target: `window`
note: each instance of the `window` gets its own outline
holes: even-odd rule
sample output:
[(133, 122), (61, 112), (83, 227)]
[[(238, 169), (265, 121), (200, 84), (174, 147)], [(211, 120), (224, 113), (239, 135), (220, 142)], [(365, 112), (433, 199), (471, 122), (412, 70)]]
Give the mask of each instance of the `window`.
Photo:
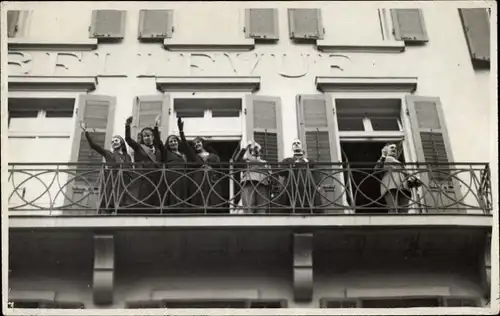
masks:
[(391, 14), (395, 39), (404, 41), (407, 43), (424, 43), (428, 41), (428, 38), (422, 9), (391, 9)]
[(279, 40), (279, 34), (278, 11), (279, 10), (271, 8), (254, 8), (250, 9), (245, 9), (245, 32), (247, 38), (252, 38), (260, 40)]
[[(228, 136), (233, 135), (239, 137), (242, 135), (242, 99), (230, 98), (175, 98), (173, 104), (175, 115), (175, 120), (180, 116), (185, 123), (184, 129), (187, 136), (215, 136), (220, 135)], [(177, 133), (177, 123), (172, 121), (174, 133)]]
[(91, 25), (89, 29), (89, 38), (108, 39), (121, 39), (124, 37), (126, 16), (126, 11), (114, 10), (94, 10), (92, 13), (92, 18)]
[(322, 22), (321, 9), (299, 8), (301, 9), (288, 9), (289, 34), (291, 39), (305, 40), (310, 39), (323, 39), (324, 31)]
[(285, 300), (223, 300), (225, 299), (217, 300), (189, 300), (169, 300), (157, 301), (159, 300), (145, 301), (129, 302), (126, 304), (127, 308), (135, 309), (146, 308), (165, 308), (180, 309), (203, 308), (285, 308), (287, 305)]
[(486, 8), (469, 8), (465, 9), (459, 9), (459, 13), (461, 20), (468, 48), (473, 66), (478, 69), (482, 68), (489, 69), (490, 65), (490, 17)]
[(441, 306), (439, 298), (393, 298), (389, 299), (361, 299), (361, 308), (400, 308), (423, 307), (437, 307)]
[(171, 38), (173, 31), (173, 10), (140, 10), (139, 31), (138, 35), (139, 39), (147, 39), (151, 40), (158, 39)]

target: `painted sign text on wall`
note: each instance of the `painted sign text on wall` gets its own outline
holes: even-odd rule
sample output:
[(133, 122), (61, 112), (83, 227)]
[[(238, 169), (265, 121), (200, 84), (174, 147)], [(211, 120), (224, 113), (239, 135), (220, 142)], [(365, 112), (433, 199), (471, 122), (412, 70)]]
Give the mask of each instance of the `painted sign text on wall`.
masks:
[(186, 52), (138, 53), (133, 54), (102, 52), (49, 52), (27, 51), (10, 51), (8, 55), (8, 75), (45, 76), (185, 76), (255, 76), (272, 73), (289, 78), (295, 78), (304, 76), (309, 73), (317, 75), (335, 75), (347, 68), (352, 61), (348, 56), (340, 54), (302, 53), (258, 53), (254, 52), (236, 53), (219, 52), (213, 53)]

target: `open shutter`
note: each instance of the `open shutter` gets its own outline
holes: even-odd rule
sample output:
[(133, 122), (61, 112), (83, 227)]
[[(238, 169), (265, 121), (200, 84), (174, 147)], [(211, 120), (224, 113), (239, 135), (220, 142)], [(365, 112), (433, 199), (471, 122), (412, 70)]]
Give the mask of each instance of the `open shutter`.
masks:
[(274, 8), (258, 8), (254, 9), (245, 9), (245, 32), (247, 38), (251, 38), (273, 40), (277, 40), (279, 37), (278, 10)]
[(124, 36), (126, 13), (126, 11), (116, 10), (93, 10), (92, 15), (92, 21), (90, 29), (90, 38), (96, 38), (122, 39)]
[(165, 94), (161, 95), (139, 96), (135, 99), (133, 112), (132, 135), (138, 135), (143, 128), (148, 127), (154, 128), (155, 120), (158, 115), (161, 115), (161, 124), (159, 128), (160, 134), (164, 133), (164, 134), (168, 133), (168, 128), (170, 107), (169, 96)]
[(8, 29), (7, 34), (8, 32), (8, 38), (15, 37), (15, 36), (18, 30), (18, 26), (19, 20), (20, 11), (10, 10), (8, 11), (7, 12), (7, 23)]
[(459, 9), (459, 12), (466, 38), (467, 43), (473, 64), (478, 67), (484, 67), (489, 68), (490, 60), (490, 19), (486, 8), (469, 8), (465, 9)]
[[(110, 144), (113, 133), (113, 124), (116, 101), (116, 97), (100, 95), (89, 95), (85, 94), (80, 96), (78, 106), (78, 118), (76, 122), (71, 158), (73, 162), (82, 163), (100, 163), (104, 161), (102, 156), (90, 148), (84, 133), (80, 127), (80, 123), (85, 122), (92, 138), (94, 142), (105, 148)], [(100, 169), (96, 166), (86, 165), (82, 165), (77, 168), (77, 177), (72, 184), (72, 194), (67, 194), (72, 197), (71, 203), (78, 203), (72, 207), (81, 209), (87, 207), (94, 209), (97, 207), (98, 200), (97, 191), (99, 188), (99, 175)]]
[(425, 25), (423, 14), (421, 9), (391, 9), (391, 14), (393, 23), (395, 39), (398, 40), (402, 40), (406, 42), (424, 42), (428, 41), (428, 38)]
[(412, 128), (414, 143), (416, 147), (417, 161), (427, 163), (419, 168), (427, 168), (428, 172), (421, 172), (419, 175), (424, 183), (422, 187), (423, 203), (429, 207), (428, 212), (441, 212), (445, 211), (450, 212), (459, 212), (461, 196), (460, 189), (456, 176), (454, 177), (452, 152), (445, 124), (444, 116), (441, 107), (440, 99), (436, 97), (406, 96), (406, 102), (408, 107)]
[(173, 30), (173, 10), (140, 10), (139, 29), (139, 39), (153, 39), (158, 38), (162, 39), (167, 38), (171, 38)]
[(288, 9), (289, 28), (290, 38), (295, 39), (323, 39), (324, 31), (322, 23), (321, 10), (319, 9)]
[[(296, 104), (298, 128), (298, 133), (308, 158), (320, 163), (340, 162), (340, 154), (338, 138), (338, 130), (333, 110), (333, 106), (328, 96), (323, 94), (316, 95), (298, 95)], [(342, 206), (341, 198), (343, 194), (340, 173), (335, 171), (341, 166), (332, 167), (328, 165), (320, 165), (318, 175), (320, 182), (323, 203), (322, 206), (326, 208), (332, 208)]]
[(253, 139), (262, 146), (262, 158), (269, 162), (277, 162), (283, 159), (282, 130), (281, 103), (281, 98), (277, 97), (273, 97), (249, 95), (246, 101), (246, 121), (247, 139)]

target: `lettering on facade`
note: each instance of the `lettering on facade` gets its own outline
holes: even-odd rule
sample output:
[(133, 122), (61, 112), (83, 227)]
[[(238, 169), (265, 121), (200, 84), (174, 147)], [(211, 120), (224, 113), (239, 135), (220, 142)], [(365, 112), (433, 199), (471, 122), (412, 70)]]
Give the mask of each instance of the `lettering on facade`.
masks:
[[(302, 53), (265, 53), (247, 52), (243, 53), (221, 52), (212, 53), (190, 52), (135, 53), (129, 58), (125, 53), (95, 52), (30, 52), (10, 51), (8, 55), (9, 75), (57, 76), (123, 76), (127, 75), (144, 76), (257, 76), (266, 73), (273, 72), (285, 78), (297, 78), (305, 76), (310, 73), (317, 75), (331, 75), (335, 72), (344, 71), (352, 61), (349, 56), (340, 54)], [(131, 60), (136, 62), (128, 64)]]

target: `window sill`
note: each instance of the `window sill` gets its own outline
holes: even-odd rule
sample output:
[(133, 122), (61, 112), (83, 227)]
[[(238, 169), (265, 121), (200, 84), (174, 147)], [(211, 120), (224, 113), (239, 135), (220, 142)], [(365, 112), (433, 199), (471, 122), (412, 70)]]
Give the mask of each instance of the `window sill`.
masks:
[(242, 76), (220, 77), (171, 77), (167, 76), (165, 77), (156, 77), (156, 83), (157, 89), (163, 92), (172, 91), (192, 91), (193, 89), (221, 91), (225, 90), (252, 92), (260, 89), (260, 77), (254, 76)]
[(30, 50), (59, 50), (57, 51), (66, 50), (70, 51), (73, 50), (92, 50), (97, 49), (98, 45), (98, 39), (87, 39), (79, 41), (70, 40), (58, 41), (37, 40), (21, 38), (8, 38), (8, 50), (24, 50), (22, 49)]
[(8, 76), (8, 90), (25, 90), (48, 91), (83, 91), (87, 92), (95, 90), (98, 82), (97, 77), (91, 76), (25, 76), (16, 75), (12, 76)]
[(317, 40), (317, 46), (318, 50), (325, 52), (359, 52), (382, 53), (397, 53), (404, 52), (405, 48), (405, 44), (404, 41), (381, 41), (373, 43), (339, 43), (331, 44), (324, 40)]
[(390, 92), (397, 91), (414, 92), (417, 88), (417, 77), (316, 77), (315, 83), (318, 90), (323, 92), (332, 91), (383, 91)]
[(255, 39), (245, 39), (237, 42), (231, 43), (202, 43), (204, 42), (190, 43), (182, 42), (170, 39), (165, 39), (163, 44), (165, 49), (172, 51), (250, 51), (254, 49), (255, 45)]

